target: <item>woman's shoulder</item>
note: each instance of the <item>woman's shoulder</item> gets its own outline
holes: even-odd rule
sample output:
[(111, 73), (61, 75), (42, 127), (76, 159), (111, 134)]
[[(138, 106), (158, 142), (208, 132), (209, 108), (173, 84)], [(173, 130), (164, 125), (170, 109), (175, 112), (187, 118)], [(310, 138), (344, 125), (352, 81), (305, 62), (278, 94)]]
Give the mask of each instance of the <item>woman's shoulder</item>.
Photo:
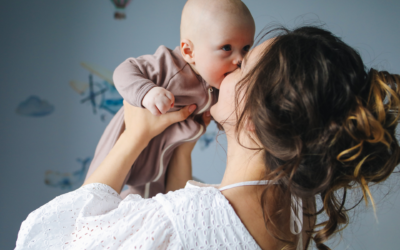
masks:
[(136, 248), (154, 249), (162, 245), (161, 249), (181, 249), (181, 244), (178, 236), (163, 208), (157, 201), (150, 199), (144, 199), (137, 195), (130, 195), (123, 200), (115, 190), (105, 184), (94, 183), (82, 187), (72, 192), (59, 196), (31, 213), (23, 223), (19, 232), (16, 249), (25, 249), (29, 247), (36, 249), (81, 249), (105, 248), (114, 249)]
[[(152, 198), (164, 206), (167, 209), (171, 211), (180, 210), (185, 210), (185, 207), (190, 208), (193, 206), (197, 207), (201, 205), (201, 208), (209, 207), (211, 206), (220, 209), (226, 208), (230, 205), (227, 201), (217, 188), (219, 185), (211, 185), (193, 181), (189, 181), (186, 185), (185, 188), (174, 191), (171, 191), (166, 194), (159, 194)], [(195, 211), (199, 211), (196, 208)]]
[(250, 249), (260, 249), (255, 241), (244, 226), (227, 200), (216, 187), (218, 185), (200, 185), (192, 182), (187, 185), (186, 188), (164, 194), (159, 194), (152, 198), (158, 201), (164, 208), (165, 213), (167, 214), (181, 239), (184, 246), (188, 248), (200, 249), (202, 246), (204, 249), (225, 247), (229, 249), (237, 247), (241, 249), (246, 246)]

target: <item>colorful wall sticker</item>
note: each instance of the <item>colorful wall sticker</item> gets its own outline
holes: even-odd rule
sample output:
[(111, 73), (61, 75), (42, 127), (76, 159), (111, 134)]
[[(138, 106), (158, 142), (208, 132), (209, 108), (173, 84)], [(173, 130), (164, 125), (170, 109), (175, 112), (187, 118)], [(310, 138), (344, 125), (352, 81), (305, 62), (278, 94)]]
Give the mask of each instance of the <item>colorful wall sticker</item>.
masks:
[[(106, 111), (106, 113), (113, 115), (121, 108), (123, 104), (123, 100), (116, 89), (113, 83), (112, 78), (112, 72), (97, 65), (91, 63), (83, 62), (82, 61), (81, 66), (89, 72), (88, 82), (76, 81), (75, 80), (70, 82), (70, 85), (73, 90), (79, 94), (85, 96), (81, 101), (82, 104), (90, 104), (92, 108), (93, 113), (96, 114), (100, 113), (100, 117), (102, 121), (106, 121), (107, 115), (103, 112), (98, 112), (101, 110)], [(95, 81), (93, 77), (97, 77), (101, 81)]]
[(218, 132), (216, 128), (215, 130), (209, 131), (208, 131), (202, 136), (200, 138), (198, 142), (201, 150), (204, 150), (209, 147), (210, 144), (214, 141), (215, 141), (216, 137)]
[(88, 157), (83, 160), (79, 159), (76, 160), (81, 164), (81, 168), (73, 172), (62, 173), (57, 171), (52, 171), (50, 170), (45, 172), (45, 179), (44, 181), (47, 186), (58, 188), (71, 190), (79, 185), (81, 185), (85, 177), (87, 169), (88, 169), (91, 162), (91, 157)]
[(17, 114), (25, 116), (38, 117), (46, 116), (50, 114), (54, 111), (54, 106), (47, 101), (42, 99), (38, 96), (32, 95), (25, 100), (20, 103), (17, 108), (16, 111)]

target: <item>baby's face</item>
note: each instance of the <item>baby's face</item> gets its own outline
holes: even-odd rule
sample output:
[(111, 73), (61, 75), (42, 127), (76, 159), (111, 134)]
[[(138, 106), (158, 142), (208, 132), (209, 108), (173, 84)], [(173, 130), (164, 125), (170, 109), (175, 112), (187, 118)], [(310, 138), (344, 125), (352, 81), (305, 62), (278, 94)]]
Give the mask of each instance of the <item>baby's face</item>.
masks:
[(212, 25), (205, 30), (201, 36), (199, 36), (194, 45), (195, 62), (194, 67), (198, 74), (213, 87), (219, 89), (221, 83), (225, 76), (236, 69), (241, 62), (243, 58), (248, 52), (253, 44), (255, 29), (254, 24), (243, 24), (238, 21), (235, 23), (227, 23), (223, 25)]

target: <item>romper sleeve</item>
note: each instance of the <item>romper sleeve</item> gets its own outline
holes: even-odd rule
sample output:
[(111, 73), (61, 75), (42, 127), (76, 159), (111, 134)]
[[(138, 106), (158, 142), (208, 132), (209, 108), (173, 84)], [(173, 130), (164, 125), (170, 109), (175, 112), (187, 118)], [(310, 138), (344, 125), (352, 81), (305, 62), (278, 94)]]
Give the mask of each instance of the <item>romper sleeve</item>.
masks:
[(176, 233), (171, 226), (171, 221), (165, 215), (161, 205), (150, 199), (143, 199), (138, 195), (130, 195), (122, 201), (118, 193), (109, 186), (98, 183), (92, 183), (84, 186), (76, 190), (57, 197), (31, 213), (21, 225), (15, 249), (123, 249), (131, 247), (146, 249), (167, 249), (180, 249), (181, 245)]
[(137, 107), (142, 107), (142, 100), (150, 89), (157, 86), (164, 87), (168, 85), (169, 79), (173, 76), (176, 71), (176, 58), (172, 55), (172, 51), (161, 45), (153, 55), (144, 55), (137, 58), (128, 58), (115, 69), (113, 76), (113, 80), (116, 88), (122, 97), (130, 104)]

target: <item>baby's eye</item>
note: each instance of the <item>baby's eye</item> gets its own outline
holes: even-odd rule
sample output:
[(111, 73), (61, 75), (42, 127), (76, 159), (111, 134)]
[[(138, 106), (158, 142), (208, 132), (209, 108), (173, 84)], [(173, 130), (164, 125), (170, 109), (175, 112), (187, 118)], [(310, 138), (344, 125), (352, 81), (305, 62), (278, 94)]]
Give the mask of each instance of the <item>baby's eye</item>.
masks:
[(224, 45), (222, 48), (222, 50), (227, 51), (231, 51), (231, 45)]
[(250, 49), (250, 45), (247, 45), (242, 49), (246, 52), (248, 52)]

